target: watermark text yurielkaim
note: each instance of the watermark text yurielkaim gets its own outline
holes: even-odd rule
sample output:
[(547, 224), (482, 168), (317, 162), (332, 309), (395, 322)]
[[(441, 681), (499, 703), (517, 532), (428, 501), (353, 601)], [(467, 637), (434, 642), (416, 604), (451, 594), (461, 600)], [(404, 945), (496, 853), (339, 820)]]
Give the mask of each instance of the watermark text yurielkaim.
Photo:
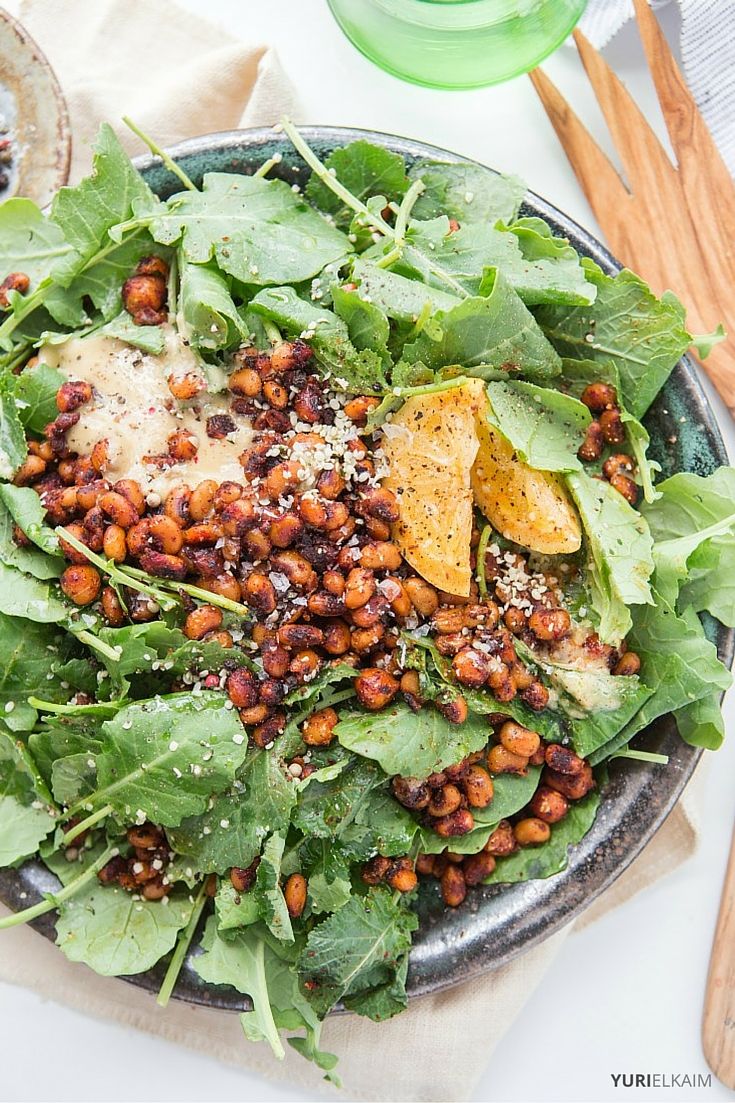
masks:
[(672, 1088), (712, 1088), (712, 1074), (661, 1072), (635, 1073), (630, 1072), (610, 1073), (614, 1088), (647, 1088), (651, 1089)]

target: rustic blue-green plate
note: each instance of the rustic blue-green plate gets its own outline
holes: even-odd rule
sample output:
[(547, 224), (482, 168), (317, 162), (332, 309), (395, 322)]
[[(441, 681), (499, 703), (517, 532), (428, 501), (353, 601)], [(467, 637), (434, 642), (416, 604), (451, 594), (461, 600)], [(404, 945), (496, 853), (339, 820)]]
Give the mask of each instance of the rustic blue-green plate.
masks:
[[(414, 940), (408, 983), (411, 997), (429, 993), (471, 979), (500, 966), (546, 938), (578, 915), (625, 870), (663, 823), (683, 791), (702, 752), (683, 743), (670, 716), (659, 719), (636, 741), (639, 746), (670, 756), (666, 768), (631, 762), (613, 765), (597, 819), (582, 843), (571, 851), (567, 869), (551, 879), (471, 890), (462, 908), (444, 908), (436, 883), (422, 884), (418, 906), (421, 923)], [(691, 361), (683, 356), (644, 421), (651, 436), (651, 454), (661, 465), (665, 476), (684, 470), (704, 476), (728, 461), (724, 443)], [(249, 174), (276, 152), (283, 156), (276, 173), (290, 183), (305, 184), (309, 171), (286, 139), (272, 130), (258, 129), (213, 134), (189, 140), (169, 151), (197, 184), (206, 172), (219, 171)], [(402, 154), (409, 164), (425, 158), (457, 162), (467, 159), (418, 142), (379, 133), (328, 127), (305, 127), (301, 132), (320, 157), (360, 137)], [(557, 234), (567, 237), (580, 253), (590, 257), (610, 274), (621, 266), (594, 237), (544, 199), (528, 192), (522, 213), (543, 217)], [(14, 910), (26, 906), (58, 883), (40, 863), (28, 862), (21, 869), (0, 871), (0, 898)], [(191, 957), (183, 970), (174, 996), (188, 1002), (241, 1011), (249, 1002), (231, 988), (204, 984), (191, 967)], [(151, 187), (164, 198), (180, 188), (178, 180), (154, 157), (136, 161)], [(710, 619), (705, 626), (723, 661), (731, 665), (735, 649), (735, 633)], [(129, 978), (133, 984), (157, 992), (164, 970), (160, 967)], [(34, 926), (50, 939), (55, 937), (53, 915), (44, 916)]]

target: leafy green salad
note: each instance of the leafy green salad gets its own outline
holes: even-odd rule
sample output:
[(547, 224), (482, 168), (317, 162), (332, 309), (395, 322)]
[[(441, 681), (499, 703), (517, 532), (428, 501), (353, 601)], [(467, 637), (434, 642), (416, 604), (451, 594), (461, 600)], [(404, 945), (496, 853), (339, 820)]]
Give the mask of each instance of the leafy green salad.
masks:
[[(323, 163), (287, 120), (281, 149), (250, 175), (215, 171), (196, 181), (146, 138), (168, 172), (169, 197), (154, 194), (107, 125), (99, 131), (91, 176), (58, 192), (48, 215), (21, 197), (0, 204), (0, 867), (43, 866), (48, 891), (0, 919), (0, 930), (54, 911), (60, 952), (104, 975), (131, 976), (163, 963), (159, 1004), (166, 1006), (183, 971), (250, 997), (242, 1031), (283, 1058), (285, 1041), (336, 1081), (336, 1056), (321, 1049), (321, 1021), (335, 1005), (379, 1021), (405, 1009), (410, 950), (421, 896), (458, 908), (482, 888), (555, 875), (595, 820), (610, 768), (666, 770), (666, 758), (636, 743), (656, 718), (672, 715), (685, 742), (715, 750), (724, 738), (719, 699), (732, 680), (702, 622), (735, 626), (735, 470), (660, 477), (643, 419), (688, 346), (706, 350), (721, 334), (693, 337), (675, 295), (657, 296), (630, 270), (610, 275), (522, 207), (524, 184), (472, 164), (411, 160), (361, 139), (333, 150)], [(304, 187), (291, 184), (283, 159), (298, 155)], [(20, 872), (0, 880), (16, 901)]]

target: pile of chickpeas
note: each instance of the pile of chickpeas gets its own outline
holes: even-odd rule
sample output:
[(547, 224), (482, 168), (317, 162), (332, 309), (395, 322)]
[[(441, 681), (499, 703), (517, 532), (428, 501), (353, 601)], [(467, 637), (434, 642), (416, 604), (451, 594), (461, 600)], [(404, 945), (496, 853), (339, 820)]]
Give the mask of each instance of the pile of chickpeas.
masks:
[[(615, 388), (603, 382), (595, 382), (588, 385), (581, 394), (581, 400), (596, 417), (588, 427), (585, 439), (577, 452), (582, 462), (591, 463), (599, 460), (607, 446), (618, 446), (626, 442), (626, 431)], [(603, 462), (602, 472), (605, 478), (631, 505), (636, 505), (639, 497), (639, 487), (631, 476), (636, 466), (634, 458), (626, 453), (614, 453)]]
[[(401, 510), (396, 496), (379, 485), (374, 454), (378, 440), (356, 433), (345, 443), (357, 478), (351, 484), (336, 467), (319, 472), (314, 489), (303, 492), (300, 448), (325, 444), (318, 428), (334, 424), (335, 411), (324, 381), (313, 372), (313, 349), (301, 338), (265, 352), (247, 346), (239, 350), (228, 382), (231, 413), (250, 417), (257, 436), (241, 457), (243, 482), (205, 480), (194, 486), (176, 484), (161, 502), (133, 479), (108, 480), (109, 441), (98, 441), (87, 456), (71, 452), (66, 437), (94, 396), (89, 382), (67, 381), (57, 391), (58, 416), (46, 428), (44, 441), (28, 441), (29, 455), (14, 479), (17, 485), (33, 487), (41, 496), (50, 525), (62, 525), (87, 548), (117, 564), (134, 563), (155, 578), (184, 582), (247, 606), (253, 619), (247, 631), (262, 664), (262, 674), (225, 662), (225, 690), (255, 746), (269, 747), (287, 724), (283, 701), (290, 689), (310, 682), (326, 664), (342, 663), (355, 667), (354, 688), (360, 706), (380, 711), (399, 695), (413, 709), (438, 708), (452, 724), (465, 722), (469, 708), (461, 690), (485, 688), (501, 703), (518, 697), (535, 712), (547, 707), (550, 692), (517, 656), (515, 637), (535, 647), (552, 647), (569, 636), (573, 624), (552, 585), (539, 600), (520, 608), (505, 595), (499, 566), (489, 551), (484, 559), (490, 595), (481, 600), (475, 580), (466, 599), (441, 592), (411, 571), (390, 535)], [(493, 776), (544, 764), (544, 780), (526, 816), (498, 828), (480, 856), (421, 856), (415, 869), (440, 876), (446, 903), (459, 903), (459, 884), (474, 884), (501, 853), (499, 840), (510, 836), (514, 848), (544, 842), (550, 827), (593, 783), (590, 768), (566, 748), (544, 744), (538, 734), (502, 716), (491, 748), (423, 781), (394, 777), (393, 795), (441, 836), (450, 839), (474, 829), (473, 809), (487, 808), (493, 798)], [(134, 589), (123, 590), (125, 604), (86, 557), (62, 538), (60, 546), (69, 564), (59, 580), (64, 594), (79, 607), (96, 604), (110, 626), (146, 622), (160, 615), (157, 603)], [(144, 257), (123, 287), (123, 302), (137, 325), (159, 324), (166, 316), (167, 267), (160, 257)], [(426, 624), (439, 652), (447, 659), (458, 689), (424, 701), (418, 672), (406, 668), (400, 633)], [(604, 443), (622, 443), (624, 432), (613, 388), (593, 383), (581, 399), (598, 415), (579, 454), (588, 461), (600, 457)], [(218, 642), (225, 650), (238, 646), (220, 608), (181, 595), (188, 639)], [(301, 727), (308, 753), (289, 764), (309, 776), (308, 748), (328, 746), (334, 738), (339, 714), (329, 707), (316, 710)], [(408, 858), (378, 858), (366, 868), (365, 879), (409, 892), (416, 884), (414, 865)], [(635, 654), (605, 647), (592, 632), (583, 644), (617, 674), (636, 674), (641, 664)], [(165, 453), (147, 458), (154, 467), (193, 459), (197, 442), (179, 429), (169, 436)], [(344, 414), (361, 430), (378, 399), (360, 395), (344, 403)], [(168, 380), (173, 397), (185, 401), (199, 394), (205, 382), (191, 374)], [(109, 877), (125, 887), (159, 885), (117, 862)], [(206, 433), (218, 439), (235, 429), (234, 419), (225, 412), (207, 419)], [(624, 459), (617, 455), (618, 468), (606, 477), (628, 498)], [(300, 873), (289, 889), (289, 910), (296, 916), (304, 885)], [(232, 871), (233, 886), (247, 892), (249, 871)], [(473, 530), (473, 569), (480, 532)], [(27, 544), (27, 536), (16, 527), (15, 540)], [(297, 414), (299, 432), (292, 428), (291, 412)]]

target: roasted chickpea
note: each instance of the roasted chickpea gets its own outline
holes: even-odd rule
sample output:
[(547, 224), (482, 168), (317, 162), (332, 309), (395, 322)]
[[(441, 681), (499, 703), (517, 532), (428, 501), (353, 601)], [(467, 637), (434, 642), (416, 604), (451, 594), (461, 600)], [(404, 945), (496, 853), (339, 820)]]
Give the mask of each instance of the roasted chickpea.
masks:
[(180, 462), (186, 462), (194, 459), (198, 452), (198, 445), (196, 437), (187, 430), (182, 428), (175, 431), (168, 436), (167, 443), (169, 455), (174, 459)]
[(188, 505), (189, 515), (192, 521), (203, 521), (212, 512), (218, 487), (214, 480), (204, 480), (195, 487), (190, 496)]
[(452, 668), (454, 675), (461, 684), (474, 688), (478, 688), (484, 685), (488, 679), (490, 671), (488, 661), (485, 655), (470, 647), (463, 647), (453, 659)]
[(260, 859), (256, 858), (252, 864), (247, 868), (237, 867), (232, 867), (230, 871), (230, 880), (237, 893), (244, 893), (249, 891), (254, 885)]
[(284, 625), (278, 631), (278, 641), (286, 649), (314, 648), (322, 644), (324, 636), (322, 629), (314, 625), (298, 622)]
[(428, 785), (424, 782), (412, 777), (394, 776), (391, 782), (391, 787), (394, 797), (405, 807), (415, 811), (422, 810), (428, 806), (431, 796)]
[(31, 484), (43, 475), (46, 469), (46, 463), (40, 456), (29, 454), (16, 472), (13, 481), (16, 486), (27, 486)]
[(379, 668), (374, 667), (364, 669), (354, 681), (354, 686), (359, 702), (368, 709), (374, 711), (382, 708), (392, 701), (399, 689), (399, 681), (389, 673)]
[(469, 886), (474, 886), (483, 882), (494, 870), (496, 866), (496, 858), (487, 851), (481, 851), (476, 854), (465, 856), (462, 865), (462, 870), (465, 882)]
[(515, 755), (529, 759), (538, 749), (540, 744), (540, 736), (535, 732), (512, 720), (507, 720), (501, 727), (499, 733), (500, 742), (505, 749)]
[(114, 562), (121, 563), (125, 560), (127, 553), (127, 548), (125, 531), (120, 525), (112, 524), (105, 529), (103, 540), (103, 550), (106, 557)]
[(521, 696), (525, 704), (535, 711), (542, 711), (548, 704), (550, 696), (549, 690), (540, 681), (534, 680), (531, 684), (522, 691)]
[(456, 811), (433, 821), (431, 825), (434, 831), (442, 837), (450, 838), (464, 835), (470, 832), (474, 827), (474, 819), (469, 809), (459, 807)]
[(392, 523), (398, 520), (400, 516), (400, 506), (394, 493), (386, 488), (373, 488), (364, 492), (359, 501), (359, 510), (364, 516), (371, 517), (386, 523)]
[(591, 767), (585, 762), (583, 771), (575, 775), (564, 774), (548, 767), (543, 771), (542, 779), (545, 784), (559, 792), (569, 800), (579, 800), (596, 785)]
[(286, 548), (290, 546), (303, 534), (304, 528), (303, 522), (297, 516), (289, 514), (273, 521), (269, 527), (268, 534), (272, 545), (279, 548)]
[(250, 398), (255, 398), (259, 396), (262, 390), (262, 382), (260, 374), (254, 368), (246, 367), (234, 372), (229, 378), (228, 383), (228, 387), (231, 392), (237, 395)]
[(125, 612), (117, 594), (112, 587), (107, 586), (102, 590), (101, 599), (102, 611), (110, 626), (115, 627), (121, 626), (125, 620)]
[(383, 882), (392, 864), (391, 860), (381, 855), (376, 855), (364, 865), (362, 871), (362, 880), (366, 883), (372, 885), (377, 885)]
[(90, 604), (98, 597), (101, 587), (101, 578), (99, 573), (92, 565), (71, 565), (62, 574), (60, 580), (60, 586), (65, 595), (76, 604), (81, 606)]
[(501, 743), (490, 747), (487, 756), (487, 764), (491, 774), (513, 773), (524, 776), (527, 772), (528, 758), (509, 751)]
[(533, 817), (528, 817), (517, 822), (514, 826), (513, 830), (515, 838), (518, 844), (523, 847), (540, 845), (548, 840), (552, 834), (549, 824), (540, 819)]
[(274, 713), (266, 718), (263, 722), (257, 725), (252, 732), (252, 739), (255, 745), (262, 748), (269, 748), (275, 740), (282, 732), (286, 723), (286, 717), (285, 713)]
[(485, 846), (484, 851), (496, 857), (506, 856), (517, 849), (517, 845), (511, 824), (506, 820), (501, 820), (495, 830), (491, 833)]
[(299, 873), (293, 873), (286, 880), (283, 891), (284, 897), (290, 918), (297, 918), (301, 916), (305, 908), (307, 896), (307, 880)]
[(418, 880), (413, 863), (409, 857), (400, 857), (392, 861), (385, 877), (387, 884), (396, 891), (403, 893), (410, 893), (416, 888)]
[(397, 546), (391, 542), (378, 541), (365, 545), (360, 551), (360, 563), (362, 567), (373, 570), (382, 570), (395, 571), (400, 567), (402, 559), (401, 554)]
[(613, 445), (622, 444), (625, 440), (625, 426), (622, 420), (621, 413), (618, 408), (614, 407), (606, 410), (599, 415), (599, 423), (602, 435), (606, 443)]
[(237, 709), (245, 709), (250, 708), (257, 704), (259, 697), (259, 686), (257, 678), (243, 666), (229, 673), (225, 686), (228, 697)]
[(611, 486), (622, 495), (629, 504), (636, 505), (639, 497), (639, 488), (633, 479), (621, 473), (617, 473), (612, 476), (609, 481)]
[(564, 639), (571, 631), (571, 617), (565, 609), (559, 608), (538, 607), (531, 615), (529, 619), (529, 627), (538, 639), (548, 641)]
[(275, 588), (267, 576), (255, 570), (245, 582), (243, 588), (243, 597), (247, 604), (261, 614), (268, 615), (276, 609), (277, 599)]
[(221, 626), (223, 618), (221, 610), (211, 605), (204, 604), (192, 611), (186, 618), (183, 629), (184, 633), (189, 639), (200, 640), (210, 632), (218, 630)]
[(437, 709), (450, 723), (461, 724), (466, 721), (468, 714), (468, 706), (465, 698), (458, 694), (442, 701), (438, 700), (434, 703)]
[(416, 611), (423, 617), (430, 617), (435, 613), (438, 607), (438, 597), (436, 589), (422, 579), (415, 577), (404, 580), (403, 585)]
[(308, 746), (325, 746), (330, 744), (334, 738), (335, 732), (334, 730), (338, 722), (338, 715), (333, 708), (327, 707), (312, 714), (304, 723), (302, 728), (303, 740)]
[(450, 907), (457, 907), (461, 905), (466, 897), (467, 887), (461, 867), (450, 863), (444, 871), (441, 877), (441, 892), (444, 903)]
[(121, 494), (115, 491), (109, 491), (100, 495), (98, 499), (98, 505), (105, 516), (114, 524), (125, 530), (130, 529), (139, 522), (140, 518), (138, 512), (129, 500)]
[(613, 669), (613, 674), (617, 676), (629, 676), (638, 674), (641, 668), (641, 661), (639, 656), (634, 652), (626, 651), (620, 658)]
[(429, 813), (433, 816), (440, 817), (449, 815), (457, 810), (460, 806), (462, 802), (462, 794), (458, 787), (451, 783), (447, 783), (440, 788), (433, 791), (428, 806)]
[(581, 401), (594, 413), (600, 413), (607, 409), (617, 406), (617, 394), (615, 388), (608, 384), (601, 382), (594, 382), (585, 387), (580, 397)]
[(540, 785), (530, 802), (529, 806), (534, 816), (546, 823), (551, 824), (556, 823), (564, 817), (568, 810), (568, 802), (563, 794), (545, 785)]
[(337, 620), (325, 626), (323, 648), (329, 654), (335, 656), (342, 656), (349, 650), (351, 637), (349, 628), (343, 621)]
[(577, 454), (580, 460), (590, 463), (595, 461), (600, 458), (604, 449), (605, 443), (601, 427), (599, 421), (593, 420), (588, 427), (586, 433), (585, 438), (578, 450)]
[(365, 426), (369, 412), (374, 409), (379, 405), (380, 400), (373, 396), (358, 396), (345, 403), (344, 410), (345, 415), (359, 426)]
[(545, 762), (553, 770), (564, 775), (577, 776), (585, 770), (586, 762), (569, 747), (556, 743), (550, 743), (545, 749)]
[(251, 707), (239, 710), (239, 716), (242, 723), (247, 726), (256, 725), (260, 724), (268, 717), (269, 711), (268, 707), (263, 703), (259, 703)]
[(478, 764), (471, 764), (462, 780), (462, 787), (470, 807), (484, 808), (491, 803), (494, 793), (493, 781), (486, 770)]

